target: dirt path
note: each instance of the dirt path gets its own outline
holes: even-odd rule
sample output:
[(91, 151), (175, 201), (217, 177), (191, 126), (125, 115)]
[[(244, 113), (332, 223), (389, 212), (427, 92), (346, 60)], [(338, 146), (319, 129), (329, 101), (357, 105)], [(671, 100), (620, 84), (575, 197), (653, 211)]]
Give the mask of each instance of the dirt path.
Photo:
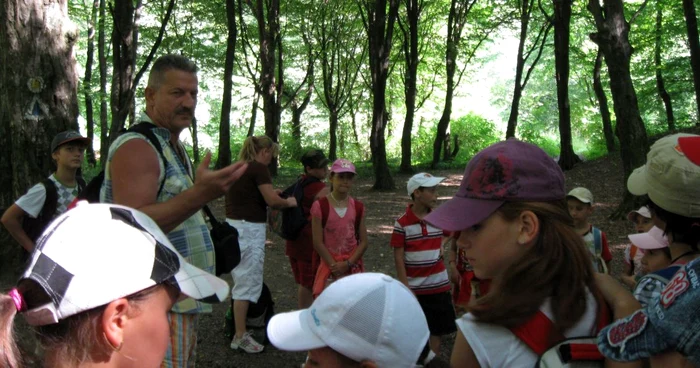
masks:
[[(568, 189), (578, 186), (587, 187), (593, 192), (596, 204), (592, 222), (606, 232), (614, 255), (613, 272), (618, 274), (622, 269), (622, 249), (626, 243), (626, 234), (633, 229), (626, 221), (610, 221), (606, 218), (611, 214), (622, 196), (622, 170), (619, 158), (615, 157), (580, 164), (573, 170), (566, 173)], [(394, 178), (398, 188), (391, 192), (375, 192), (371, 190), (372, 181), (368, 178), (359, 178), (351, 194), (366, 204), (366, 217), (369, 239), (369, 246), (364, 258), (367, 270), (395, 275), (392, 252), (388, 245), (393, 226), (393, 220), (404, 211), (408, 201), (405, 189), (405, 184), (409, 176), (399, 175)], [(305, 357), (305, 353), (288, 353), (279, 351), (268, 345), (264, 353), (255, 355), (234, 352), (229, 349), (229, 341), (223, 337), (223, 317), (229, 305), (221, 304), (214, 307), (214, 313), (203, 317), (200, 322), (197, 366), (203, 367), (298, 367)], [(296, 309), (296, 289), (289, 264), (284, 252), (284, 243), (276, 236), (269, 233), (265, 263), (265, 280), (271, 289), (276, 303), (275, 310), (279, 312)], [(447, 200), (457, 191), (463, 170), (447, 172), (443, 171), (431, 172), (435, 175), (446, 176), (447, 178), (440, 190), (440, 200)], [(448, 357), (454, 339), (447, 338), (443, 344), (443, 356)], [(220, 203), (215, 209), (217, 215), (224, 216)], [(286, 183), (275, 183), (278, 188)], [(226, 280), (231, 282), (230, 276)]]

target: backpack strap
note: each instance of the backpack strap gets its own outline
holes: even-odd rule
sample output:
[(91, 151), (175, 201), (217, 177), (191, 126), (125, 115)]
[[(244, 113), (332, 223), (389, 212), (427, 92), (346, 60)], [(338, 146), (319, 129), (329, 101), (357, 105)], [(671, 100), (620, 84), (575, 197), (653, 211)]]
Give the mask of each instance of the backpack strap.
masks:
[(46, 226), (52, 220), (55, 215), (58, 205), (58, 195), (56, 185), (51, 179), (46, 178), (40, 182), (45, 187), (46, 197), (43, 206), (40, 213), (37, 217), (42, 219), (42, 221), (46, 221)]
[[(567, 340), (565, 336), (555, 332), (553, 322), (543, 311), (539, 310), (530, 319), (523, 324), (510, 329), (513, 334), (524, 343), (540, 357), (557, 342)], [(596, 315), (595, 335), (612, 321), (611, 313), (601, 293), (598, 290), (595, 295), (598, 309)], [(573, 344), (567, 347), (570, 356), (581, 358), (585, 356), (585, 360), (602, 360), (604, 358), (597, 348), (593, 349), (589, 344)]]
[(552, 346), (552, 342), (562, 340), (564, 336), (550, 336), (554, 331), (554, 323), (539, 309), (528, 321), (516, 327), (510, 328), (511, 332), (534, 352), (539, 356)]
[(593, 225), (591, 230), (593, 234), (594, 240), (594, 245), (595, 253), (596, 257), (600, 257), (602, 253), (602, 234), (601, 230), (594, 226)]
[(330, 204), (328, 198), (324, 196), (323, 198), (318, 199), (321, 210), (322, 216), (322, 228), (325, 228), (328, 219), (330, 208)]
[(358, 244), (359, 246), (360, 234), (360, 226), (361, 222), (364, 212), (364, 206), (362, 202), (353, 198), (352, 197), (355, 207), (356, 214), (355, 225), (355, 233)]

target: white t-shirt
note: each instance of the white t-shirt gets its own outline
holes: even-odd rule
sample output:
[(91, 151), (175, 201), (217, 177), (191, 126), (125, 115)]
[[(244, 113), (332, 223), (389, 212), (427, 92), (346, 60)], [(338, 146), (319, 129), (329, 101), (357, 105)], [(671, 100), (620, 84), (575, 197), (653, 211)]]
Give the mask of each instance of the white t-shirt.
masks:
[[(30, 217), (35, 218), (39, 215), (44, 205), (46, 198), (46, 189), (42, 183), (38, 183), (30, 188), (27, 193), (18, 199), (15, 204), (27, 213)], [(72, 187), (65, 186), (58, 181), (53, 174), (48, 178), (56, 184), (57, 194), (57, 203), (56, 216), (57, 216), (67, 211), (67, 207), (75, 199), (78, 194), (78, 186)]]
[[(458, 327), (473, 350), (481, 368), (492, 368), (506, 367), (513, 368), (524, 367), (531, 368), (537, 363), (538, 357), (531, 349), (508, 329), (501, 326), (479, 322), (470, 312), (456, 320)], [(582, 319), (575, 325), (564, 333), (565, 337), (595, 336), (597, 308), (596, 300), (591, 293), (587, 293), (587, 304), (586, 311)], [(541, 309), (547, 317), (553, 318), (550, 302), (547, 300)]]

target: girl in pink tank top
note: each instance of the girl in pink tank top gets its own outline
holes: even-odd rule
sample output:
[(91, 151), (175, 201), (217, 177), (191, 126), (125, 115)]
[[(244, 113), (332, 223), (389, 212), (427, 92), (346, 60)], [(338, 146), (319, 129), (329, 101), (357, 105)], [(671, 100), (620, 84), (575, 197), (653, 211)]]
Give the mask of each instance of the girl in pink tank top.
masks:
[(349, 194), (356, 173), (354, 165), (346, 159), (337, 159), (332, 166), (329, 180), (331, 184), (331, 193), (325, 197), (319, 199), (311, 207), (312, 228), (314, 249), (320, 255), (320, 262), (313, 286), (313, 296), (319, 295), (328, 284), (344, 276), (364, 271), (362, 257), (367, 247), (367, 238), (363, 204), (353, 198)]

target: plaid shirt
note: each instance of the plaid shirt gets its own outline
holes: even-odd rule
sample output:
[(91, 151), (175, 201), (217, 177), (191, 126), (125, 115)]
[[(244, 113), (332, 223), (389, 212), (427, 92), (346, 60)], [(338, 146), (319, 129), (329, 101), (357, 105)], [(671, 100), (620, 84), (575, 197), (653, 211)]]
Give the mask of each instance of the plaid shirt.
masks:
[[(214, 273), (215, 259), (213, 245), (207, 225), (201, 211), (191, 216), (166, 235), (176, 249), (189, 263), (210, 273)], [(182, 162), (173, 148), (169, 143), (170, 133), (167, 129), (158, 127), (152, 130), (159, 140), (163, 149), (163, 154), (169, 164), (164, 169), (162, 159), (158, 157), (160, 169), (159, 182), (165, 177), (165, 182), (157, 198), (157, 202), (165, 202), (193, 186), (192, 175), (193, 170), (189, 159)], [(121, 145), (132, 139), (142, 139), (151, 145), (147, 138), (137, 133), (127, 133), (119, 136), (110, 147), (107, 162), (105, 168), (105, 177), (100, 196), (100, 201), (106, 203), (114, 203), (112, 191), (112, 180), (110, 172), (110, 165), (114, 154)], [(208, 313), (212, 311), (212, 305), (197, 302), (189, 298), (174, 305), (172, 311), (178, 313)], [(142, 113), (138, 121), (153, 122), (146, 114)], [(180, 150), (186, 155), (184, 147), (179, 143)]]

